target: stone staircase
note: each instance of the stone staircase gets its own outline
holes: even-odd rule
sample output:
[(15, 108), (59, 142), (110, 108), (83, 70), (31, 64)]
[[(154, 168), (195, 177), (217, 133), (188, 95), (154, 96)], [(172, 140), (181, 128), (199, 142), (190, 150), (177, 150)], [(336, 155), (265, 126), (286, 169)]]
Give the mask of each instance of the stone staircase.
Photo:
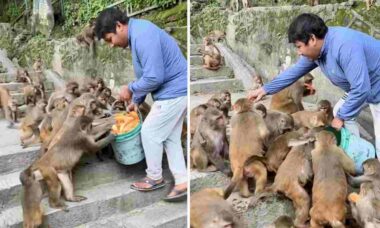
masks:
[(242, 82), (234, 77), (233, 71), (227, 66), (222, 66), (219, 70), (215, 71), (204, 69), (202, 66), (202, 58), (200, 54), (197, 50), (202, 45), (198, 44), (192, 44), (190, 50), (190, 73), (191, 77), (190, 88), (191, 94), (199, 94), (197, 93), (206, 94), (213, 94), (221, 91), (227, 89), (231, 92), (239, 92), (244, 90)]
[[(93, 155), (86, 155), (74, 169), (74, 183), (76, 194), (86, 196), (87, 200), (76, 203), (67, 202), (69, 211), (65, 212), (61, 210), (53, 209), (48, 206), (47, 198), (43, 199), (42, 204), (45, 212), (44, 221), (44, 227), (88, 227), (135, 227), (138, 223), (140, 227), (186, 227), (186, 212), (187, 206), (186, 202), (176, 203), (166, 203), (161, 200), (170, 189), (173, 183), (166, 163), (164, 163), (164, 178), (169, 182), (165, 188), (148, 193), (143, 193), (130, 189), (131, 183), (145, 176), (145, 161), (129, 166), (118, 164), (114, 159), (107, 159), (101, 162)], [(0, 227), (22, 227), (22, 210), (20, 202), (20, 195), (22, 191), (22, 186), (19, 180), (19, 173), (36, 159), (39, 150), (38, 146), (24, 149), (20, 146), (18, 129), (6, 129), (6, 121), (0, 121), (0, 223)]]

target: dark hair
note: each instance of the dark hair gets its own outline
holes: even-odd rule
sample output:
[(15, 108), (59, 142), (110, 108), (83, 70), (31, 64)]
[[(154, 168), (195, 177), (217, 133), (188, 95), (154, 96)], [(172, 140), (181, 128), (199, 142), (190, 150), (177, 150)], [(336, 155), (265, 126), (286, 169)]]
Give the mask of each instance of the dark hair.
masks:
[(96, 35), (98, 39), (103, 39), (106, 33), (116, 33), (116, 23), (119, 22), (125, 25), (126, 24), (128, 23), (129, 19), (126, 13), (115, 7), (111, 7), (113, 8), (108, 8), (100, 12), (97, 18), (96, 17), (95, 28), (95, 35)]
[(305, 13), (300, 15), (292, 21), (292, 22), (289, 27), (288, 32), (288, 37), (289, 43), (295, 43), (296, 41), (300, 41), (306, 44), (307, 44), (312, 34), (314, 34), (317, 38), (322, 39), (324, 38), (328, 30), (328, 28), (320, 17), (314, 14)]

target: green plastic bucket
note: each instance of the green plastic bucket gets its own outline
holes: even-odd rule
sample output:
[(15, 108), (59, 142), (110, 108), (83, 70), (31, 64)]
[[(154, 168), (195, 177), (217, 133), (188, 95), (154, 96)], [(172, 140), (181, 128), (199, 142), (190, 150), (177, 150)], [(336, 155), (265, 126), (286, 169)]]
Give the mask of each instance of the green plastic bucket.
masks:
[(111, 143), (115, 156), (116, 160), (120, 163), (126, 165), (130, 165), (138, 163), (144, 159), (144, 153), (141, 139), (141, 135), (142, 121), (141, 113), (138, 111), (140, 122), (133, 130), (127, 133), (121, 134), (116, 136), (115, 140)]

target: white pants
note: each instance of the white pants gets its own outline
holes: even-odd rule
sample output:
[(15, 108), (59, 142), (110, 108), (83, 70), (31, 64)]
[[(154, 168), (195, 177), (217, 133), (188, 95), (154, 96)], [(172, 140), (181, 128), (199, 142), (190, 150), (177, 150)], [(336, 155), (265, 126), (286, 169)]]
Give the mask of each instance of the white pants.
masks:
[(181, 134), (184, 120), (187, 110), (187, 96), (186, 96), (176, 98), (167, 100), (157, 101), (153, 104), (150, 111), (143, 124), (141, 132), (141, 136), (146, 159), (147, 167), (146, 172), (148, 177), (154, 180), (158, 180), (162, 178), (162, 166), (163, 148), (165, 148), (167, 155), (169, 167), (174, 177), (176, 185), (187, 182), (187, 169), (185, 163), (184, 155), (181, 142)]
[[(375, 145), (377, 158), (380, 159), (380, 103), (376, 104), (369, 104), (371, 112), (373, 119), (374, 128), (375, 140)], [(357, 125), (356, 118), (352, 118), (354, 119), (344, 121), (344, 127), (353, 134), (360, 137), (358, 123)], [(334, 116), (336, 116), (336, 114), (345, 101), (346, 97), (347, 94), (346, 94), (335, 104), (333, 112), (334, 112)]]

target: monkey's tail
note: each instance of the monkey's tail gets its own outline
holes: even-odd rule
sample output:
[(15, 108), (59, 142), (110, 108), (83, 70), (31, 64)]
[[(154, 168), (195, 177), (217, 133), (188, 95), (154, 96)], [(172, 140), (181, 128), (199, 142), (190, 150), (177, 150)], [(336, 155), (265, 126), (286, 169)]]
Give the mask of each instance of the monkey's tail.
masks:
[(228, 198), (231, 194), (235, 188), (238, 183), (243, 179), (243, 171), (244, 167), (241, 168), (234, 172), (234, 174), (231, 180), (231, 182), (228, 187), (224, 190), (224, 199), (228, 199)]

